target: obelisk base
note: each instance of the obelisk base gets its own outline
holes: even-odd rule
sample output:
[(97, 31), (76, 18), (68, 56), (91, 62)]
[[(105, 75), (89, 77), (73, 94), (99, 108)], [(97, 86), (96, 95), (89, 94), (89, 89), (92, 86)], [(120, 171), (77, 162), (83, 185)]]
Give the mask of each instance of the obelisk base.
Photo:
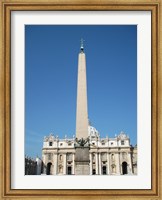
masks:
[(89, 147), (76, 147), (75, 158), (75, 175), (88, 175), (90, 174), (90, 170), (89, 161), (90, 163), (89, 156)]

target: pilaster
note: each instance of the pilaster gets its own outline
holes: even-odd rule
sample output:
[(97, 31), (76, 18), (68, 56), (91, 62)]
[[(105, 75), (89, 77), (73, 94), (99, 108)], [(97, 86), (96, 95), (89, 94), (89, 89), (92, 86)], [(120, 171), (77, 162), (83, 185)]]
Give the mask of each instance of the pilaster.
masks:
[(109, 153), (107, 153), (107, 173), (109, 176), (110, 172), (110, 162)]
[(65, 152), (64, 157), (64, 162), (63, 171), (64, 169), (63, 173), (64, 175), (68, 174), (66, 172), (67, 167), (66, 154)]
[(101, 161), (101, 153), (98, 154), (99, 156), (98, 160), (99, 158), (99, 175), (103, 174), (102, 173), (101, 166), (102, 168)]
[(98, 165), (98, 153), (96, 151), (96, 174), (98, 175), (99, 174)]

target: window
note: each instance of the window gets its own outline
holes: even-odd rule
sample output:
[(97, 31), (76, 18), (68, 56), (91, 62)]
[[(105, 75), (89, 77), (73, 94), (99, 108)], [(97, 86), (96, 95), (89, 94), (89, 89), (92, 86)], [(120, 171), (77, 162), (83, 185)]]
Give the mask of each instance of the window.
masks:
[(73, 144), (69, 143), (68, 142), (68, 146), (71, 146)]
[(123, 139), (121, 142), (121, 145), (124, 145), (125, 143)]
[(104, 141), (103, 143), (102, 141), (102, 145), (105, 145)]
[(60, 143), (60, 146), (63, 146), (63, 143)]
[(94, 141), (92, 144), (93, 145), (95, 145)]
[(49, 146), (52, 146), (52, 142), (49, 142)]
[(113, 145), (113, 142), (111, 142), (111, 145)]

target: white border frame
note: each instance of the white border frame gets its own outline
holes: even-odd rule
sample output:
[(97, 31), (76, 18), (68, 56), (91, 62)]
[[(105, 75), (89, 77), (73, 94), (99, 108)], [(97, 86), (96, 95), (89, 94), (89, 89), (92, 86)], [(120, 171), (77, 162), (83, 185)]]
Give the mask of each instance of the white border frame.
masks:
[[(11, 102), (11, 171), (11, 188), (14, 189), (151, 189), (151, 11), (74, 11), (12, 11), (11, 16)], [(24, 176), (24, 106), (25, 98), (24, 83), (25, 77), (24, 54), (24, 35), (24, 25), (26, 24), (95, 24), (114, 24), (112, 25), (119, 24), (133, 24), (138, 26), (137, 37), (137, 86), (137, 115), (138, 157), (138, 176)]]

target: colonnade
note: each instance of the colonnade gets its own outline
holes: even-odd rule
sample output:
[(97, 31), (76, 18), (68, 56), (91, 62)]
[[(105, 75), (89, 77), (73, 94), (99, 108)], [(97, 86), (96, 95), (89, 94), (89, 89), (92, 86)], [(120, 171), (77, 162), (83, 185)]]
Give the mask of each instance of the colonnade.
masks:
[[(91, 152), (90, 155), (90, 175), (91, 175), (95, 174), (93, 172), (94, 169), (96, 175), (102, 175), (103, 173), (103, 167), (106, 167), (106, 174), (109, 175), (117, 174), (118, 175), (123, 174), (122, 163), (125, 160), (123, 160), (121, 152), (113, 153), (115, 156), (114, 160), (111, 159), (111, 157), (112, 153), (108, 152), (103, 152), (106, 153), (106, 160), (103, 160), (102, 162), (101, 154), (103, 153), (99, 152)], [(132, 166), (131, 155), (129, 151), (127, 154), (127, 159), (125, 159), (127, 163), (127, 169), (128, 173), (132, 174)], [(95, 156), (95, 162), (93, 162), (93, 153)], [(113, 172), (112, 166), (116, 167), (115, 168), (115, 170)]]
[[(104, 152), (106, 155), (106, 159), (102, 160), (102, 152), (90, 152), (89, 156), (90, 160), (90, 175), (96, 174), (97, 175), (102, 175), (103, 173), (103, 166), (106, 170), (104, 173), (108, 175), (112, 175), (116, 174), (118, 175), (123, 174), (122, 164), (124, 161), (121, 152), (114, 152), (116, 153), (108, 152)], [(50, 162), (52, 163), (51, 168), (51, 174), (55, 175), (59, 174), (63, 174), (64, 175), (68, 174), (68, 167), (71, 167), (71, 174), (75, 174), (75, 153), (71, 153), (72, 155), (72, 159), (68, 160), (67, 157), (67, 153), (63, 153), (59, 154), (58, 153), (54, 153), (51, 161), (47, 161), (44, 154), (44, 157), (43, 162), (47, 164), (46, 165)], [(132, 168), (131, 153), (127, 151), (126, 155), (127, 169), (128, 173), (132, 174)], [(61, 173), (59, 170), (59, 165), (61, 165), (63, 169)], [(59, 155), (62, 155), (62, 162), (60, 162), (59, 157)], [(44, 174), (46, 171), (46, 166), (44, 166)], [(112, 160), (112, 154), (114, 154), (114, 158)], [(93, 155), (95, 155), (95, 160), (93, 160)]]

